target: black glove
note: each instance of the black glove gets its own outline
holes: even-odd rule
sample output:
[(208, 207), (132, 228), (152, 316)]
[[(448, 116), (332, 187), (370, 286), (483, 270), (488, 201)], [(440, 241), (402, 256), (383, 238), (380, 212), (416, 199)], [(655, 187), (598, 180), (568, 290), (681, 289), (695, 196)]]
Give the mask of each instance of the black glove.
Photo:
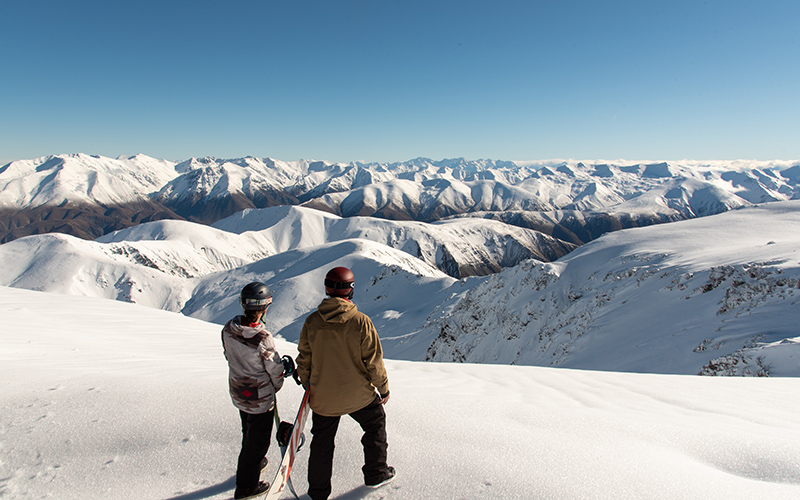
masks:
[(281, 357), (281, 361), (284, 367), (284, 372), (283, 377), (286, 378), (294, 374), (295, 372), (295, 364), (293, 359), (289, 355), (285, 355)]

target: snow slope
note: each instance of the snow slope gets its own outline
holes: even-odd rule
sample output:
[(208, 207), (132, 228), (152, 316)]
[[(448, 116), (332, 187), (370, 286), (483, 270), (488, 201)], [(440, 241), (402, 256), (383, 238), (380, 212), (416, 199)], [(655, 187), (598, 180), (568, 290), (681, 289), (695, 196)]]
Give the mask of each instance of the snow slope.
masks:
[[(741, 498), (794, 499), (800, 495), (800, 403), (795, 396), (800, 386), (797, 378), (746, 379), (629, 374), (532, 367), (386, 361), (393, 395), (387, 406), (390, 463), (398, 469), (397, 480), (379, 491), (361, 487), (359, 430), (351, 420), (343, 419), (337, 442), (332, 499), (554, 499), (683, 499), (726, 500)], [(123, 303), (0, 287), (0, 310), (4, 318), (0, 340), (0, 496), (10, 500), (39, 498), (145, 500), (231, 499), (240, 434), (238, 416), (227, 395), (227, 370), (219, 342), (219, 326), (171, 313)], [(293, 413), (301, 396), (299, 388), (289, 381), (277, 398), (283, 416)], [(292, 476), (304, 500), (307, 449), (301, 451)], [(56, 325), (46, 329), (36, 319), (44, 310)], [(294, 345), (279, 340), (280, 353), (294, 355)], [(274, 440), (268, 456), (273, 465), (279, 461)], [(272, 464), (265, 475), (270, 480), (276, 469)]]
[(257, 232), (269, 242), (274, 242), (275, 252), (353, 238), (368, 239), (403, 251), (455, 277), (490, 274), (514, 265), (527, 258), (536, 258), (549, 261), (554, 260), (573, 250), (575, 246), (536, 231), (511, 226), (493, 221), (479, 221), (467, 219), (452, 220), (429, 224), (411, 221), (389, 221), (382, 219), (359, 217), (342, 218), (302, 207), (276, 207), (268, 209), (243, 211), (215, 223), (211, 227), (242, 234)]
[(275, 294), (271, 308), (273, 331), (292, 341), (297, 341), (304, 317), (324, 299), (324, 277), (328, 270), (337, 266), (349, 267), (356, 276), (355, 294), (362, 311), (371, 317), (383, 340), (386, 351), (395, 353), (400, 343), (406, 352), (412, 345), (417, 353), (425, 350), (429, 339), (423, 338), (408, 340), (407, 335), (419, 328), (421, 322), (431, 314), (439, 304), (452, 296), (454, 288), (463, 289), (459, 282), (417, 259), (397, 250), (364, 239), (352, 239), (309, 248), (288, 251), (227, 272), (207, 276), (199, 280), (192, 297), (185, 305), (182, 312), (187, 315), (221, 324), (239, 311), (238, 292), (246, 284), (255, 280), (262, 280), (272, 288)]
[[(196, 269), (203, 263), (196, 259), (185, 267), (181, 266), (181, 259), (169, 264), (171, 272), (166, 272), (155, 262), (132, 247), (124, 245), (97, 243), (62, 234), (51, 233), (22, 238), (0, 246), (2, 285), (62, 294), (105, 298), (135, 303), (156, 308), (177, 311), (191, 296), (191, 280), (177, 272), (188, 267)], [(166, 247), (159, 245), (168, 258), (177, 254), (183, 248), (178, 244), (169, 243)], [(155, 252), (149, 252), (152, 257)]]
[[(385, 247), (385, 252), (395, 249), (398, 262), (406, 260), (410, 254), (421, 267), (434, 266), (457, 276), (493, 272), (531, 257), (554, 259), (573, 248), (534, 231), (511, 227), (500, 223), (471, 220), (451, 221), (435, 225), (415, 222), (397, 222), (367, 218), (344, 219), (317, 211), (299, 207), (274, 207), (267, 209), (246, 211), (219, 222), (213, 227), (182, 221), (166, 220), (142, 224), (90, 241), (55, 233), (21, 238), (0, 246), (0, 259), (7, 263), (0, 271), (0, 284), (37, 290), (125, 300), (179, 312), (191, 296), (199, 278), (215, 273), (226, 272), (292, 250), (301, 250), (323, 246), (331, 242), (360, 239)], [(231, 290), (225, 290), (226, 296), (235, 295)], [(331, 264), (321, 260), (317, 266)], [(432, 269), (425, 273), (442, 274)], [(364, 281), (374, 274), (365, 274)]]
[(710, 217), (607, 234), (551, 264), (532, 261), (492, 276), (449, 303), (445, 313), (431, 321), (419, 335), (435, 337), (425, 359), (493, 363), (507, 363), (640, 372), (800, 376), (800, 209), (800, 200), (745, 208)]

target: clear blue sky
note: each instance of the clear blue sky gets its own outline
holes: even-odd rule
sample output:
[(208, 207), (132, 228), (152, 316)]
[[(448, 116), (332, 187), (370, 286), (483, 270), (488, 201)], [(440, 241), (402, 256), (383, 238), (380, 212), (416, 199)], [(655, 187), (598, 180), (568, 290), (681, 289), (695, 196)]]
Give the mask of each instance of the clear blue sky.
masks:
[(174, 160), (207, 155), (223, 158), (250, 156), (296, 159), (400, 161), (417, 157), (522, 160), (559, 158), (652, 160), (707, 159), (800, 159), (800, 3), (796, 0), (623, 1), (249, 0), (68, 1), (21, 0), (0, 2), (0, 162), (52, 154), (81, 152), (115, 157), (139, 153)]

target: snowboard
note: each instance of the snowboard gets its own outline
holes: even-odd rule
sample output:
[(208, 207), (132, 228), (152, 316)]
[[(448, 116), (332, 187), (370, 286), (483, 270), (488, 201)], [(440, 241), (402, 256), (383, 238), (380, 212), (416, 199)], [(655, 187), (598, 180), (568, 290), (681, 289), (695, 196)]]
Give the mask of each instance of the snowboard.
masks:
[(291, 489), (290, 475), (297, 452), (304, 441), (303, 429), (307, 418), (310, 412), (309, 401), (309, 391), (306, 390), (303, 397), (295, 419), (293, 424), (292, 431), (287, 447), (283, 451), (283, 457), (275, 477), (268, 490), (264, 496), (258, 497), (264, 500), (278, 500), (289, 485)]

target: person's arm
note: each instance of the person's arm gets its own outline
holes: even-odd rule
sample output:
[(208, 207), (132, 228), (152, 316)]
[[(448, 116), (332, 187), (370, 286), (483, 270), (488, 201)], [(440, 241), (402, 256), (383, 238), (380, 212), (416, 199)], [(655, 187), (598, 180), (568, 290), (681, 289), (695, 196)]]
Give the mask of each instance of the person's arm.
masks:
[(370, 383), (375, 387), (384, 403), (389, 399), (389, 391), (388, 376), (384, 364), (382, 346), (376, 330), (370, 319), (366, 318), (363, 329), (361, 346), (362, 360), (364, 363)]
[(282, 388), (284, 381), (284, 366), (281, 360), (280, 355), (274, 347), (274, 342), (264, 342), (261, 355), (262, 363), (267, 374), (276, 392)]
[(302, 385), (305, 388), (309, 388), (312, 356), (310, 345), (308, 339), (308, 332), (307, 323), (304, 323), (301, 332), (298, 344), (298, 355), (296, 359), (296, 369)]

